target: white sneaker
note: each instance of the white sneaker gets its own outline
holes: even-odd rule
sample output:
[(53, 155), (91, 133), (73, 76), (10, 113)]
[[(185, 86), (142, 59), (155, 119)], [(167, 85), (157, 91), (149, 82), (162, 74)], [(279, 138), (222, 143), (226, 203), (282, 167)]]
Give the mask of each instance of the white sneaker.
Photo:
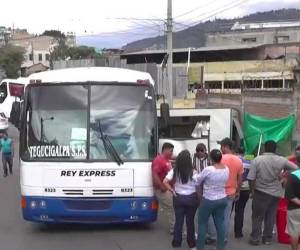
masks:
[(190, 250), (197, 250), (196, 247), (192, 247), (194, 248), (190, 248)]

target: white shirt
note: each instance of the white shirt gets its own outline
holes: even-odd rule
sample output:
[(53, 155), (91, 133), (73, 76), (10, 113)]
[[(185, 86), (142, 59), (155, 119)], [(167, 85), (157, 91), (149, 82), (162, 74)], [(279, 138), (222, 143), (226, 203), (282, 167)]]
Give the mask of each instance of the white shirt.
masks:
[(197, 183), (197, 185), (199, 185), (203, 184), (203, 197), (209, 200), (216, 200), (225, 198), (227, 196), (225, 192), (225, 185), (229, 177), (229, 171), (228, 167), (227, 167), (223, 169), (217, 169), (213, 166), (209, 166), (205, 168), (204, 168), (202, 172), (195, 175), (193, 178)]
[[(177, 194), (184, 195), (191, 195), (191, 194), (196, 192), (196, 182), (193, 178), (191, 181), (190, 179), (187, 183), (183, 184), (180, 180), (176, 180), (174, 186), (175, 191)], [(174, 174), (174, 170), (172, 168), (168, 173), (166, 177), (165, 177), (168, 181), (172, 181), (173, 179)], [(195, 174), (196, 174), (195, 170), (194, 173)]]

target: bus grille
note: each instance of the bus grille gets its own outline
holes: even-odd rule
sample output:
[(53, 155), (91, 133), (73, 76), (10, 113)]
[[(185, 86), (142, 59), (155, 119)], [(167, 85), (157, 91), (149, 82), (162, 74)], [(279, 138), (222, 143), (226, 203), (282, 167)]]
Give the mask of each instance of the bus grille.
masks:
[(63, 189), (64, 194), (69, 195), (83, 195), (83, 190), (81, 189), (75, 189), (77, 190), (73, 189)]
[(92, 192), (93, 190), (93, 195), (112, 195), (113, 193), (113, 189), (105, 189), (107, 190), (101, 189), (93, 189)]

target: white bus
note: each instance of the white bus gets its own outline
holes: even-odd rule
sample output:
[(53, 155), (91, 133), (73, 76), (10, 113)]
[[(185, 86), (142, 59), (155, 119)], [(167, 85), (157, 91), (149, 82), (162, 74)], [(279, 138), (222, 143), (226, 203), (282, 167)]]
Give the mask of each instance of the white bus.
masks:
[(151, 162), (157, 152), (158, 142), (156, 104), (153, 78), (147, 73), (124, 69), (95, 67), (93, 68), (75, 68), (43, 72), (34, 74), (29, 77), (31, 83), (26, 87), (24, 102), (22, 106), (20, 137), (20, 163), (21, 203), (24, 219), (32, 222), (55, 223), (149, 223), (156, 220), (158, 205), (153, 192)]

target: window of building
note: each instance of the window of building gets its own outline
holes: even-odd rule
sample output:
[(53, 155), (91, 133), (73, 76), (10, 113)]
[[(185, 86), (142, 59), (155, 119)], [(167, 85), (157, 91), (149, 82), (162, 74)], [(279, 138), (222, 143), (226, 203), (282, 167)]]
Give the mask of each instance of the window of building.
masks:
[(283, 86), (283, 80), (264, 80), (264, 88), (276, 88), (274, 89), (282, 88)]
[(209, 89), (222, 89), (222, 82), (220, 81), (212, 81), (210, 82), (206, 82), (207, 85)]
[(50, 54), (46, 54), (46, 61), (49, 61), (50, 59)]
[(285, 42), (290, 40), (290, 37), (288, 36), (276, 36), (276, 40), (278, 43)]
[(40, 54), (42, 53), (38, 54), (39, 60), (40, 61), (44, 60), (42, 58), (42, 54)]
[(256, 37), (251, 37), (247, 38), (242, 38), (242, 42), (245, 43), (249, 43), (256, 42), (257, 41)]
[(207, 87), (209, 93), (220, 93), (222, 90), (222, 82), (220, 81), (208, 81), (210, 82), (205, 82), (205, 84)]
[(244, 89), (254, 89), (261, 88), (262, 81), (260, 80), (255, 79), (251, 80), (245, 80), (243, 81)]
[(241, 82), (239, 81), (225, 81), (224, 84), (224, 89), (240, 89), (241, 87)]
[(32, 61), (33, 61), (33, 54), (31, 52), (29, 55), (29, 60)]

